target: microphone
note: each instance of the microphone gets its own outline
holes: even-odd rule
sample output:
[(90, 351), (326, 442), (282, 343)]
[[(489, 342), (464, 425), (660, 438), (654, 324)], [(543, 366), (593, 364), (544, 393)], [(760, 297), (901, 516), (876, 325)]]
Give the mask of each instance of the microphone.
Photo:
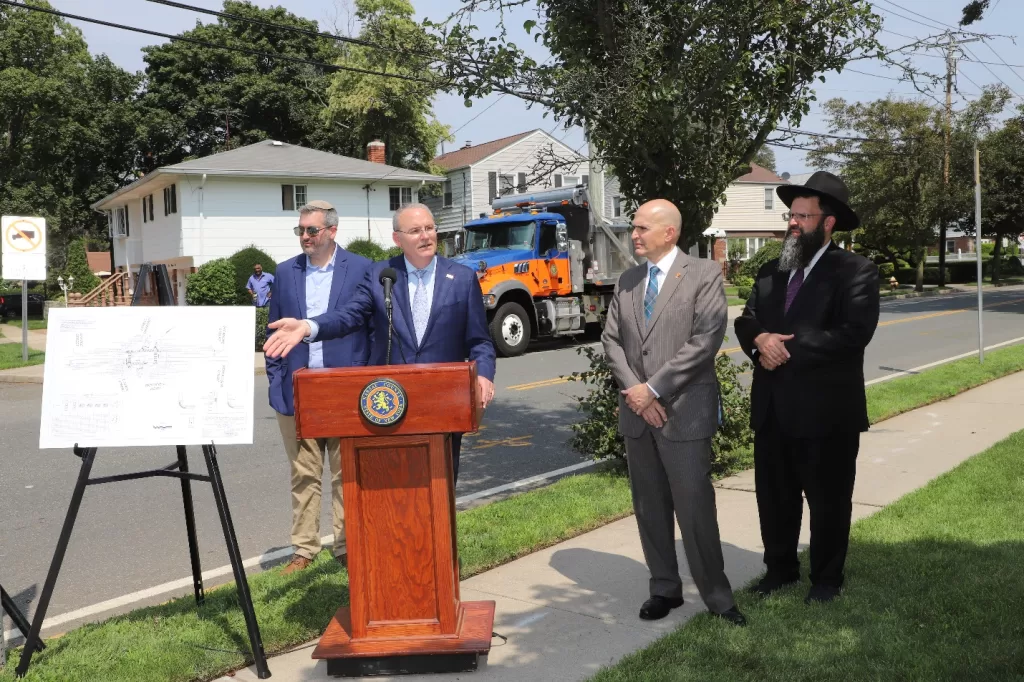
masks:
[(391, 294), (392, 288), (397, 278), (397, 272), (393, 267), (383, 268), (378, 281), (383, 285), (384, 290), (385, 304), (390, 310), (392, 303)]
[(380, 275), (379, 280), (384, 289), (384, 294), (386, 313), (388, 321), (388, 336), (386, 356), (386, 365), (390, 365), (393, 332), (392, 307), (392, 288), (397, 278), (397, 272), (393, 267), (388, 267), (383, 269)]

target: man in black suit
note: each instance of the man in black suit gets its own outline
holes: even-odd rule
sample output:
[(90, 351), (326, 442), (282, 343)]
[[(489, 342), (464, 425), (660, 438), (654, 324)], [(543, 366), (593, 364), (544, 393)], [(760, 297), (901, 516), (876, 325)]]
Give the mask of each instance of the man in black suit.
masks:
[(852, 510), (852, 499), (860, 434), (869, 428), (863, 370), (864, 350), (872, 338), (879, 319), (879, 279), (877, 267), (868, 259), (842, 249), (830, 241), (834, 231), (852, 231), (860, 222), (848, 203), (848, 191), (841, 179), (827, 172), (817, 172), (803, 185), (779, 185), (776, 193), (791, 210), (784, 216), (789, 226), (780, 257), (761, 267), (742, 315), (735, 321), (735, 330), (743, 351), (755, 362), (752, 388), (751, 425), (755, 432), (755, 484), (767, 573), (753, 589), (763, 597), (801, 579), (797, 550), (805, 494), (810, 511), (810, 589), (806, 603), (832, 601), (842, 589)]

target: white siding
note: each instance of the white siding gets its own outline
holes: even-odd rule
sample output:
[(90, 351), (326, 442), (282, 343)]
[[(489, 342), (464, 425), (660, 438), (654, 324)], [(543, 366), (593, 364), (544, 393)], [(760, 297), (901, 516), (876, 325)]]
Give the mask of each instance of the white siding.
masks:
[[(726, 189), (726, 200), (718, 209), (712, 220), (711, 227), (729, 232), (757, 232), (772, 231), (781, 234), (785, 229), (786, 225), (781, 216), (788, 209), (774, 192), (777, 184), (746, 183), (734, 183)], [(765, 189), (771, 190), (773, 195), (773, 208), (769, 210), (765, 209)]]
[(140, 219), (137, 224), (144, 230), (141, 258), (143, 262), (158, 262), (176, 258), (183, 255), (183, 246), (181, 234), (182, 214), (182, 189), (187, 187), (187, 183), (180, 183), (176, 185), (177, 201), (177, 212), (165, 216), (164, 197), (164, 186), (154, 188), (151, 193), (153, 197), (153, 220), (143, 224), (141, 220), (142, 200), (134, 201), (139, 207)]
[(614, 214), (614, 197), (621, 197), (620, 181), (616, 176), (608, 172), (605, 173), (604, 194), (604, 217), (613, 222), (623, 222), (628, 221), (628, 216), (626, 215), (625, 206), (622, 207), (621, 215), (617, 217)]
[[(551, 137), (542, 131), (538, 131), (482, 160), (472, 167), (472, 191), (473, 203), (469, 215), (475, 218), (482, 212), (490, 213), (489, 186), (489, 172), (495, 172), (499, 175), (514, 175), (513, 184), (518, 183), (518, 175), (521, 171), (527, 174), (527, 180), (533, 179), (536, 181), (526, 187), (528, 192), (554, 188), (551, 176), (536, 180), (534, 169), (538, 161), (537, 151), (551, 144), (559, 156), (567, 160), (575, 158), (570, 149), (558, 141), (553, 142)], [(581, 176), (588, 173), (588, 163), (582, 163), (570, 168), (559, 170), (560, 174)], [(500, 190), (500, 178), (498, 184)]]
[(471, 193), (473, 175), (470, 168), (465, 168), (445, 174), (452, 181), (452, 207), (443, 207), (443, 196), (425, 198), (424, 202), (432, 211), (439, 231), (444, 232), (459, 229), (467, 222), (477, 217), (472, 211), (472, 207), (466, 200)]
[[(335, 181), (209, 177), (203, 190), (198, 190), (198, 183), (193, 179), (190, 197), (187, 202), (189, 210), (182, 220), (183, 255), (192, 256), (195, 267), (217, 258), (228, 257), (251, 243), (265, 251), (278, 263), (300, 253), (299, 240), (292, 231), (299, 221), (298, 210), (282, 210), (282, 184), (307, 185), (307, 201), (318, 199), (330, 202), (339, 212), (338, 243), (343, 246), (355, 239), (369, 236), (376, 242), (386, 247), (392, 246), (392, 212), (389, 206), (389, 185), (386, 181), (375, 184), (369, 192), (369, 207), (363, 182), (342, 180)], [(417, 198), (418, 182), (393, 184), (413, 188), (413, 201)]]

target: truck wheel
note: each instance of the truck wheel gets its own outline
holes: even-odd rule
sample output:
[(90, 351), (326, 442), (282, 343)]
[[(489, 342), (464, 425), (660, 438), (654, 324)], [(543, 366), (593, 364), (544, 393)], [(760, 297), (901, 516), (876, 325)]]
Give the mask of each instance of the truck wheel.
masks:
[(524, 353), (529, 343), (531, 332), (529, 318), (522, 306), (513, 302), (507, 302), (498, 309), (490, 324), (490, 332), (498, 351), (505, 357), (511, 357), (518, 356)]

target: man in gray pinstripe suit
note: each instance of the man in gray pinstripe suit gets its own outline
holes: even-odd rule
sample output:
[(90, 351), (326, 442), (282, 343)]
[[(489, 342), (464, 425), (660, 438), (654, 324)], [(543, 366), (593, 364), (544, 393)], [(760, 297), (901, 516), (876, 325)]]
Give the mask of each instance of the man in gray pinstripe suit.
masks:
[(640, 619), (660, 619), (684, 602), (675, 549), (673, 511), (678, 519), (689, 569), (708, 611), (736, 625), (745, 625), (745, 619), (736, 606), (731, 587), (725, 574), (710, 467), (713, 436), (719, 425), (719, 389), (713, 364), (727, 328), (727, 305), (719, 263), (691, 258), (676, 247), (682, 224), (681, 214), (671, 202), (656, 199), (641, 206), (634, 216), (632, 236), (636, 254), (648, 260), (622, 274), (610, 303), (602, 341), (613, 374), (620, 387), (619, 428), (624, 437), (635, 512), (646, 562), (650, 571), (650, 598), (641, 606)]

